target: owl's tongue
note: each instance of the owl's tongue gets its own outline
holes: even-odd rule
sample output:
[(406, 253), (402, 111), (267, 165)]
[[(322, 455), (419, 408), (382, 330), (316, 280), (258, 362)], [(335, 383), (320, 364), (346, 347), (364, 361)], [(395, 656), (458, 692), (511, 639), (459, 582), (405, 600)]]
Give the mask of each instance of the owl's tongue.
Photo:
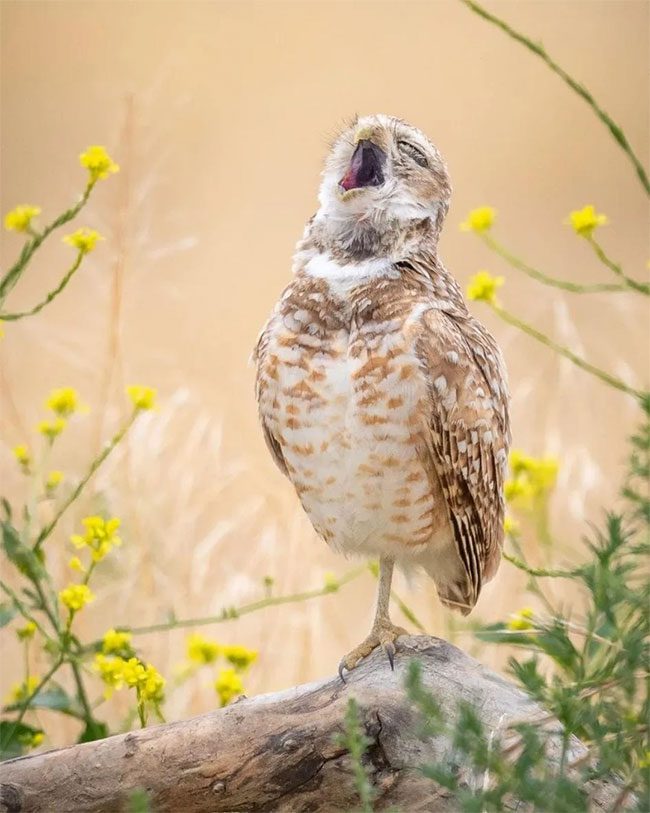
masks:
[(362, 139), (358, 144), (353, 154), (349, 169), (339, 183), (342, 189), (347, 190), (380, 185), (384, 182), (383, 167), (386, 157), (384, 151), (370, 140)]

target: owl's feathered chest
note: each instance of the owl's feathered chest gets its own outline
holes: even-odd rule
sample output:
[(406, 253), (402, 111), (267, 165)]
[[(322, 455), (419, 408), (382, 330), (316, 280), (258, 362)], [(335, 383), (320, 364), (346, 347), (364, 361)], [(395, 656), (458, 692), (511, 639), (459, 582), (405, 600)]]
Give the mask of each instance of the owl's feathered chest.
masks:
[(376, 553), (401, 548), (404, 556), (415, 555), (445, 520), (440, 512), (434, 510), (438, 488), (422, 463), (417, 444), (423, 418), (422, 405), (429, 396), (416, 356), (412, 328), (424, 308), (415, 291), (389, 294), (379, 281), (372, 293), (357, 290), (346, 299), (341, 296), (340, 287), (325, 279), (298, 279), (286, 292), (265, 330), (258, 353), (258, 393), (260, 413), (271, 439), (269, 444), (289, 476), (316, 530), (335, 548)]

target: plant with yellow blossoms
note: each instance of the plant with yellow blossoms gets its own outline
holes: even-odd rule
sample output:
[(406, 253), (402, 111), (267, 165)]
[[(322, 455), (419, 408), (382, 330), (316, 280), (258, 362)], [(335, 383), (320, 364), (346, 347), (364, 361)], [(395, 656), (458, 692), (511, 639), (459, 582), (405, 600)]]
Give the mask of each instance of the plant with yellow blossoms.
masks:
[(30, 204), (23, 204), (15, 207), (4, 216), (4, 225), (6, 229), (24, 235), (27, 240), (14, 263), (0, 279), (0, 320), (10, 322), (37, 314), (63, 292), (82, 263), (83, 258), (96, 247), (97, 242), (103, 239), (97, 231), (91, 228), (82, 227), (64, 237), (63, 240), (77, 250), (76, 258), (54, 288), (39, 302), (26, 310), (20, 311), (7, 311), (4, 306), (5, 300), (27, 270), (34, 255), (52, 233), (74, 220), (85, 206), (96, 183), (119, 171), (119, 167), (111, 157), (103, 146), (93, 145), (80, 154), (79, 161), (82, 167), (87, 170), (87, 181), (82, 195), (79, 201), (54, 219), (40, 230), (34, 227), (34, 221), (41, 213), (41, 207)]

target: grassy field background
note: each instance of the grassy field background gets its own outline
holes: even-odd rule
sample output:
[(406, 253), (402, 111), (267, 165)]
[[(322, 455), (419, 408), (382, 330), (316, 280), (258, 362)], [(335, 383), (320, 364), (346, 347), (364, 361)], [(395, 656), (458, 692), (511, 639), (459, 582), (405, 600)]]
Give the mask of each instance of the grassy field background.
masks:
[[(350, 114), (380, 111), (405, 117), (433, 137), (448, 161), (455, 195), (440, 249), (448, 266), (463, 285), (479, 267), (507, 276), (500, 296), (509, 309), (632, 384), (647, 383), (647, 303), (628, 294), (579, 296), (539, 287), (508, 268), (457, 226), (470, 208), (489, 203), (499, 211), (495, 233), (519, 254), (550, 274), (580, 282), (608, 281), (606, 272), (563, 222), (569, 211), (591, 202), (611, 220), (600, 236), (610, 254), (641, 280), (649, 257), (647, 199), (623, 156), (588, 108), (527, 52), (452, 0), (428, 3), (62, 2), (4, 2), (1, 7), (2, 212), (23, 201), (41, 205), (46, 219), (69, 205), (84, 185), (76, 156), (89, 144), (106, 144), (122, 171), (97, 191), (79, 223), (97, 228), (106, 238), (62, 296), (39, 316), (6, 326), (0, 349), (0, 476), (4, 492), (19, 502), (26, 487), (9, 450), (33, 437), (44, 399), (53, 387), (75, 386), (91, 412), (75, 419), (57, 445), (52, 463), (74, 481), (127, 411), (122, 388), (133, 381), (158, 387), (161, 408), (145, 415), (47, 546), (51, 569), (65, 583), (68, 539), (83, 515), (104, 510), (123, 519), (124, 547), (105, 564), (94, 585), (98, 600), (74, 622), (86, 637), (99, 636), (110, 626), (206, 615), (263, 596), (263, 577), (272, 576), (278, 594), (321, 586), (328, 571), (339, 575), (351, 566), (316, 539), (287, 481), (275, 470), (257, 428), (250, 352), (264, 320), (289, 277), (292, 249), (315, 206), (320, 167), (330, 137)], [(512, 384), (514, 446), (536, 455), (556, 454), (562, 463), (552, 512), (558, 541), (550, 560), (561, 564), (581, 557), (579, 538), (619, 491), (625, 440), (637, 415), (632, 399), (607, 389), (473, 304), (503, 346)], [(624, 129), (647, 165), (650, 128), (648, 27), (650, 7), (645, 1), (558, 2), (492, 2), (490, 7), (544, 44), (560, 63), (586, 84)], [(335, 595), (269, 610), (203, 630), (218, 639), (258, 648), (261, 657), (246, 681), (249, 693), (269, 691), (332, 673), (339, 658), (366, 634), (373, 609), (375, 582), (369, 573)], [(480, 651), (467, 627), (442, 609), (428, 580), (409, 585), (398, 579), (397, 589), (432, 633), (452, 638), (463, 648)], [(70, 251), (54, 239), (11, 296), (12, 309), (32, 305), (57, 282)], [(492, 620), (527, 605), (522, 575), (505, 563), (469, 619)], [(169, 720), (206, 710), (216, 705), (209, 672), (168, 693)], [(184, 632), (143, 637), (143, 653), (173, 682), (174, 666), (184, 658)], [(1, 695), (21, 676), (20, 651), (13, 635), (1, 636)], [(4, 269), (20, 251), (20, 238), (5, 232), (0, 243)], [(70, 741), (76, 723), (49, 725), (43, 724), (54, 745)], [(118, 696), (100, 713), (117, 723), (126, 712), (127, 698)], [(484, 646), (479, 657), (490, 666), (502, 667), (505, 650)], [(532, 562), (546, 559), (524, 542)]]

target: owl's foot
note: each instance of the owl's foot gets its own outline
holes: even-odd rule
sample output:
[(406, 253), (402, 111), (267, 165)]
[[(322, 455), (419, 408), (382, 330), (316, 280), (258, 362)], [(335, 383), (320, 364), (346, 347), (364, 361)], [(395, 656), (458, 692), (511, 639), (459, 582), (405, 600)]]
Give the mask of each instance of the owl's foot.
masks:
[(382, 647), (388, 658), (392, 670), (394, 669), (395, 641), (398, 637), (409, 634), (406, 630), (394, 624), (387, 618), (375, 622), (371, 631), (365, 640), (344, 657), (340, 662), (338, 671), (341, 679), (345, 682), (344, 670), (351, 671), (364, 658), (373, 652), (378, 646)]

